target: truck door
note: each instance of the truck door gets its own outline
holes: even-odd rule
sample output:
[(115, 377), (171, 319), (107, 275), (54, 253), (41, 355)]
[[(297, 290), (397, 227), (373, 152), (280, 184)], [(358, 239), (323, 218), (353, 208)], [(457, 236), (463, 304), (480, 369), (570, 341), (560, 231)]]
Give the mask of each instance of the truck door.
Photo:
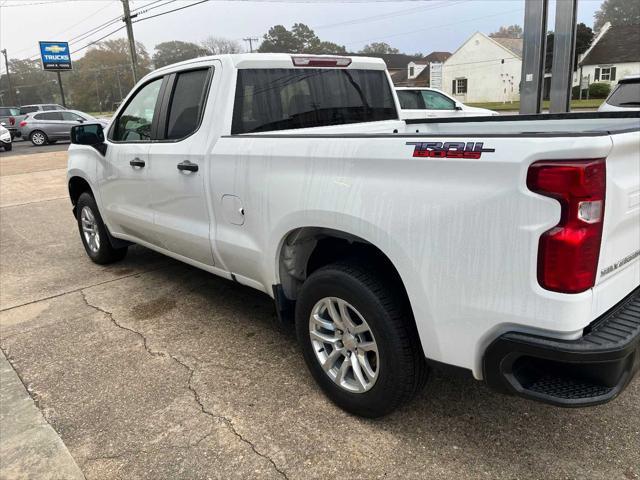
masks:
[(209, 132), (200, 128), (203, 113), (214, 71), (213, 67), (206, 66), (170, 74), (164, 91), (157, 131), (157, 141), (152, 144), (149, 151), (148, 180), (151, 187), (151, 206), (153, 210), (157, 246), (176, 254), (206, 265), (214, 265), (210, 234), (211, 221), (205, 194), (206, 164), (206, 142)]
[(150, 205), (151, 201), (148, 168), (148, 154), (151, 143), (154, 117), (158, 113), (160, 93), (163, 82), (163, 76), (146, 83), (129, 99), (126, 106), (114, 121), (108, 135), (108, 146), (103, 162), (103, 168), (98, 168), (103, 214), (112, 232), (127, 235), (130, 239), (154, 243), (153, 211)]

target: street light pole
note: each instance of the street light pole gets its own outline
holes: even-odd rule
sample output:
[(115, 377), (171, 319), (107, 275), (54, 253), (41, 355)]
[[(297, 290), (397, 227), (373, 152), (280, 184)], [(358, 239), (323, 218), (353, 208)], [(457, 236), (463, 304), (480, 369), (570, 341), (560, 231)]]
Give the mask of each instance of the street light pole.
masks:
[(134, 38), (129, 5), (129, 0), (121, 0), (123, 5), (124, 13), (123, 21), (125, 22), (126, 26), (128, 39), (131, 58), (131, 64), (133, 76), (134, 84), (138, 82), (137, 59)]
[(6, 71), (7, 79), (8, 83), (9, 95), (12, 105), (17, 106), (16, 100), (15, 93), (12, 86), (9, 68), (7, 50), (2, 48), (1, 53), (4, 55)]

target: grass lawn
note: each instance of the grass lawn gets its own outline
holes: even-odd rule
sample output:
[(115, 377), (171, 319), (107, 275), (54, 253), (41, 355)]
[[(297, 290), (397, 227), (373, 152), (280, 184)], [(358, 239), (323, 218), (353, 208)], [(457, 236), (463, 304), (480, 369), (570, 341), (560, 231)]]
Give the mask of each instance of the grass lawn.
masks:
[[(508, 103), (496, 102), (486, 102), (484, 103), (468, 103), (469, 106), (484, 108), (499, 111), (511, 110), (515, 111), (519, 111), (519, 102)], [(590, 99), (588, 100), (585, 99), (581, 100), (571, 100), (571, 109), (591, 108), (590, 109), (598, 108), (605, 99)], [(550, 101), (543, 101), (543, 109), (548, 109)]]
[(112, 112), (85, 112), (94, 117), (112, 117), (115, 112), (111, 111)]

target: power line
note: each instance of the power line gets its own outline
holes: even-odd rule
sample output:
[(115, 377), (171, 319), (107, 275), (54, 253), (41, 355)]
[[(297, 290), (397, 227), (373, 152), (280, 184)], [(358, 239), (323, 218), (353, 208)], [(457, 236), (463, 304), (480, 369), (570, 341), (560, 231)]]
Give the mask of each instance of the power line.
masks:
[(78, 52), (95, 44), (121, 30), (125, 29), (127, 27), (124, 25), (120, 27), (97, 39), (69, 53), (71, 53), (72, 54)]
[(154, 18), (170, 13), (174, 12), (195, 6), (204, 3), (208, 2), (210, 0), (200, 0), (193, 3), (180, 7), (170, 10), (153, 15), (146, 17), (144, 17), (134, 21), (133, 23), (136, 23)]

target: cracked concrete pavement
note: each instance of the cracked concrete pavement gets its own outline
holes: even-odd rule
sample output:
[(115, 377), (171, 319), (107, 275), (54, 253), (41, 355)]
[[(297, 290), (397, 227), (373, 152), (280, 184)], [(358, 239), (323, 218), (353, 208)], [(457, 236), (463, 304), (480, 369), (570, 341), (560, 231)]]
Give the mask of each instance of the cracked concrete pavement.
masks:
[(375, 421), (351, 417), (328, 402), (307, 373), (291, 330), (277, 325), (272, 301), (264, 295), (135, 246), (121, 263), (103, 268), (91, 263), (85, 255), (69, 207), (64, 182), (64, 159), (52, 154), (51, 164), (34, 156), (0, 158), (0, 346), (47, 420), (59, 435), (87, 479), (146, 478), (349, 478), (542, 478), (637, 479), (640, 472), (640, 381), (636, 378), (625, 393), (611, 404), (584, 410), (562, 410), (492, 393), (483, 385), (463, 375), (434, 371), (425, 391), (416, 400), (387, 418)]

